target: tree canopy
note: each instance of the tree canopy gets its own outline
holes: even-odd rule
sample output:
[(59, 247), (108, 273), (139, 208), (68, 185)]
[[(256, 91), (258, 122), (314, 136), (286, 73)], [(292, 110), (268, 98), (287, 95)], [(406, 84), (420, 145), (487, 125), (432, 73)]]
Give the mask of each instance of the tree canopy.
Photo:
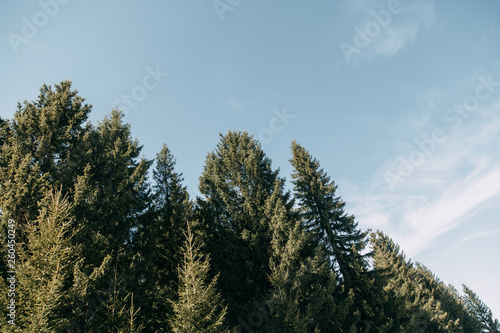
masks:
[(165, 143), (153, 161), (140, 156), (142, 148), (119, 110), (113, 110), (96, 126), (88, 120), (92, 107), (73, 89), (70, 80), (52, 86), (43, 85), (36, 100), (19, 103), (12, 119), (0, 119), (0, 269), (1, 332), (500, 332), (500, 324), (486, 304), (466, 285), (460, 291), (444, 283), (423, 264), (412, 262), (392, 239), (381, 231), (361, 230), (354, 215), (346, 213), (346, 204), (337, 193), (338, 187), (311, 153), (294, 140), (291, 144), (291, 183), (279, 173), (257, 140), (246, 132), (229, 131), (220, 135), (220, 142), (206, 157), (199, 183), (200, 196), (191, 199), (170, 147)]

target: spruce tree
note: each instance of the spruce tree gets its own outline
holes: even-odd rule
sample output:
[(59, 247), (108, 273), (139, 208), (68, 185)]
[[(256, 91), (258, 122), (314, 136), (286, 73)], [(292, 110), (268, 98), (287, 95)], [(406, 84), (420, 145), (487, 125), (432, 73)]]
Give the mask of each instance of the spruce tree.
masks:
[[(220, 271), (221, 292), (229, 307), (228, 320), (231, 325), (237, 325), (237, 317), (251, 312), (250, 306), (253, 301), (263, 299), (270, 288), (268, 277), (271, 234), (270, 225), (270, 217), (265, 212), (266, 202), (273, 193), (275, 183), (278, 179), (278, 171), (272, 169), (271, 162), (263, 152), (259, 143), (245, 132), (229, 132), (225, 135), (221, 135), (221, 139), (215, 151), (207, 155), (203, 173), (200, 179), (199, 189), (203, 197), (198, 199), (196, 212), (199, 225), (197, 228), (204, 246), (203, 250), (211, 254), (212, 260), (212, 277)], [(284, 204), (290, 206), (290, 199), (284, 198)]]
[(172, 298), (177, 288), (177, 267), (184, 261), (180, 250), (184, 242), (183, 232), (192, 212), (192, 207), (186, 187), (182, 186), (183, 176), (174, 170), (175, 160), (165, 143), (156, 158), (156, 167), (153, 171), (153, 178), (154, 182), (151, 206), (148, 211), (142, 218), (136, 235), (138, 248), (137, 276), (141, 298), (137, 298), (141, 304), (143, 320), (147, 323), (148, 330), (156, 332), (163, 332), (167, 325), (165, 318), (172, 314), (171, 305), (164, 300)]
[(329, 269), (329, 262), (319, 246), (311, 250), (311, 239), (304, 229), (300, 221), (294, 213), (287, 208), (279, 194), (282, 190), (283, 180), (276, 184), (275, 190), (266, 207), (266, 212), (271, 218), (272, 240), (271, 239), (270, 279), (272, 288), (267, 302), (271, 317), (263, 332), (325, 332), (329, 326), (328, 317), (336, 310), (333, 298), (336, 286), (335, 274)]
[(82, 149), (84, 135), (90, 129), (85, 124), (92, 105), (84, 104), (84, 99), (79, 96), (77, 90), (71, 90), (71, 81), (64, 81), (54, 87), (43, 85), (37, 100), (18, 103), (17, 109), (12, 120), (2, 122), (1, 166), (0, 179), (5, 190), (0, 195), (0, 200), (7, 218), (13, 218), (22, 223), (26, 220), (33, 220), (37, 214), (37, 207), (33, 203), (39, 202), (44, 195), (47, 188), (39, 184), (42, 180), (35, 184), (29, 177), (41, 178), (52, 188), (62, 187), (65, 192), (69, 191), (75, 176), (82, 172)]
[(124, 283), (123, 274), (121, 274), (116, 266), (113, 269), (114, 276), (110, 284), (102, 303), (103, 308), (103, 312), (97, 312), (96, 315), (100, 317), (97, 324), (92, 326), (99, 332), (125, 332), (129, 333), (142, 332), (144, 328), (144, 324), (138, 323), (138, 315), (141, 311), (140, 307), (138, 308), (134, 302), (134, 294), (133, 292), (123, 295), (126, 289), (121, 285)]
[[(77, 176), (73, 190), (74, 206), (73, 212), (82, 230), (75, 238), (75, 242), (86, 245), (81, 252), (85, 260), (84, 266), (86, 273), (90, 274), (101, 265), (109, 257), (110, 261), (106, 271), (95, 283), (81, 309), (82, 314), (93, 313), (80, 319), (92, 328), (101, 327), (107, 322), (115, 320), (112, 311), (105, 311), (116, 304), (116, 294), (122, 299), (117, 303), (124, 304), (128, 303), (128, 296), (136, 286), (133, 261), (135, 253), (134, 238), (139, 221), (147, 206), (147, 172), (151, 162), (143, 158), (139, 159), (141, 148), (136, 140), (132, 139), (129, 125), (122, 122), (123, 114), (116, 109), (108, 116), (87, 134), (86, 139), (88, 155), (82, 175)], [(115, 282), (115, 274), (119, 275), (121, 283), (117, 284), (117, 291), (110, 287)]]
[(74, 223), (70, 218), (70, 202), (58, 191), (46, 196), (41, 204), (42, 208), (37, 219), (26, 223), (26, 243), (18, 247), (17, 286), (16, 296), (17, 312), (16, 325), (24, 331), (35, 332), (58, 332), (69, 328), (71, 324), (73, 306), (84, 293), (86, 286), (80, 282), (76, 276), (80, 273), (79, 247), (72, 244), (71, 239), (75, 234)]
[[(84, 123), (91, 106), (84, 104), (84, 99), (78, 96), (77, 91), (71, 89), (71, 81), (65, 81), (52, 88), (45, 85), (40, 89), (40, 93), (35, 101), (26, 101), (19, 103), (12, 119), (7, 120), (1, 119), (0, 126), (0, 204), (3, 220), (0, 230), (4, 231), (6, 227), (4, 222), (12, 219), (16, 221), (18, 227), (17, 236), (19, 243), (26, 241), (25, 230), (27, 221), (34, 221), (37, 217), (40, 205), (49, 188), (58, 188), (63, 184), (63, 192), (68, 191), (68, 181), (75, 173), (75, 168), (82, 136), (86, 129)], [(3, 255), (0, 264), (0, 269), (4, 278), (4, 259)], [(3, 240), (4, 232), (0, 238)]]
[(374, 254), (374, 266), (379, 272), (383, 272), (383, 279), (377, 280), (377, 284), (383, 292), (383, 311), (390, 320), (387, 327), (387, 332), (478, 332), (478, 326), (473, 316), (468, 313), (464, 302), (454, 288), (445, 284), (438, 279), (424, 266), (420, 264), (414, 264), (406, 260), (398, 245), (393, 242), (387, 235), (378, 232), (371, 234), (371, 244)]
[(339, 272), (345, 286), (349, 288), (355, 284), (355, 279), (359, 278), (359, 273), (353, 270), (355, 262), (364, 260), (360, 253), (365, 247), (366, 232), (360, 231), (352, 215), (347, 215), (344, 211), (345, 204), (340, 198), (335, 196), (337, 186), (321, 168), (318, 161), (314, 158), (300, 145), (293, 141), (292, 146), (293, 157), (290, 161), (294, 169), (292, 176), (295, 194), (306, 229), (313, 233), (317, 243), (323, 245), (334, 259), (333, 265)]
[(475, 318), (478, 324), (479, 328), (479, 332), (497, 333), (500, 332), (500, 324), (497, 319), (494, 319), (491, 309), (469, 288), (465, 285), (463, 285), (463, 291), (465, 295), (463, 298), (467, 308), (469, 314)]
[(382, 308), (388, 319), (385, 328), (387, 332), (403, 331), (406, 323), (409, 321), (409, 317), (417, 311), (414, 309), (410, 308), (409, 291), (415, 283), (409, 278), (408, 273), (411, 267), (411, 263), (406, 261), (404, 254), (400, 251), (400, 247), (396, 244), (386, 235), (379, 231), (370, 234), (370, 242), (373, 252), (373, 266), (380, 273), (376, 280), (375, 286), (380, 292), (379, 296), (382, 300)]
[(225, 318), (227, 307), (222, 305), (222, 299), (217, 290), (218, 274), (210, 281), (208, 280), (210, 266), (209, 257), (204, 255), (200, 251), (200, 245), (194, 241), (194, 237), (188, 225), (187, 233), (182, 252), (184, 258), (183, 262), (178, 271), (179, 275), (179, 285), (176, 300), (170, 300), (175, 314), (170, 319), (171, 328), (173, 332), (185, 333), (210, 332), (217, 333), (225, 331)]
[[(86, 122), (91, 108), (71, 85), (71, 81), (64, 81), (54, 87), (43, 85), (37, 100), (20, 102), (12, 120), (0, 121), (0, 195), (0, 206), (4, 222), (11, 218), (19, 224), (18, 239), (26, 242), (25, 223), (35, 220), (48, 189), (60, 187), (70, 204), (69, 215), (79, 232), (70, 240), (74, 246), (82, 245), (80, 256), (84, 260), (78, 264), (88, 278), (92, 275), (95, 279), (86, 280), (91, 284), (82, 303), (104, 303), (81, 309), (82, 317), (75, 321), (84, 326), (99, 316), (88, 314), (103, 311), (107, 301), (98, 296), (98, 291), (105, 289), (113, 277), (112, 267), (120, 260), (119, 266), (124, 272), (130, 268), (133, 255), (130, 244), (138, 219), (145, 207), (146, 177), (150, 162), (144, 159), (137, 161), (141, 149), (136, 140), (132, 140), (129, 127), (123, 124), (121, 112), (113, 111), (97, 128)], [(124, 297), (130, 292), (125, 290), (120, 294)], [(113, 258), (111, 265), (106, 264), (108, 258)], [(0, 268), (6, 267), (2, 257)], [(3, 221), (0, 229), (6, 230)], [(101, 271), (107, 267), (106, 274)]]
[[(353, 215), (347, 215), (344, 210), (345, 203), (335, 195), (337, 186), (321, 168), (319, 162), (306, 150), (300, 145), (293, 141), (291, 163), (293, 168), (292, 179), (294, 186), (294, 194), (298, 204), (298, 209), (305, 229), (311, 233), (315, 244), (323, 248), (327, 255), (331, 257), (331, 269), (337, 274), (339, 287), (336, 297), (338, 304), (344, 302), (345, 307), (349, 304), (348, 316), (341, 316), (346, 319), (337, 330), (351, 331), (355, 330), (360, 331), (373, 329), (376, 322), (380, 320), (380, 314), (375, 309), (377, 301), (371, 290), (374, 280), (368, 269), (367, 260), (368, 254), (362, 255), (361, 253), (365, 247), (367, 233), (360, 231)], [(335, 317), (339, 316), (331, 314)]]
[(280, 198), (277, 198), (271, 220), (273, 235), (271, 242), (270, 275), (271, 284), (274, 291), (270, 298), (269, 302), (272, 313), (272, 324), (266, 329), (270, 332), (288, 331), (291, 332), (307, 332), (308, 326), (311, 326), (312, 320), (311, 315), (306, 307), (301, 309), (300, 299), (302, 291), (297, 276), (301, 260), (300, 253), (304, 240), (305, 236), (297, 222), (293, 226), (286, 208)]
[[(36, 219), (36, 211), (40, 208), (39, 204), (47, 191), (49, 187), (46, 175), (40, 176), (40, 172), (38, 164), (34, 163), (30, 154), (23, 157), (17, 150), (18, 146), (8, 146), (4, 144), (0, 158), (5, 157), (8, 161), (7, 165), (3, 167), (0, 171), (1, 184), (0, 189), (0, 207), (2, 218), (0, 221), (0, 229), (1, 233), (0, 238), (2, 242), (0, 254), (2, 254), (0, 261), (1, 276), (5, 279), (7, 270), (6, 266), (7, 222), (10, 218), (16, 223), (16, 243), (21, 244), (27, 240), (25, 234), (27, 221)], [(9, 151), (9, 156), (4, 152)]]
[(77, 179), (75, 201), (75, 214), (80, 222), (85, 224), (85, 228), (78, 240), (93, 243), (86, 250), (85, 257), (93, 264), (100, 262), (104, 256), (112, 252), (115, 259), (126, 253), (129, 248), (133, 229), (137, 227), (138, 216), (145, 210), (146, 202), (147, 171), (151, 163), (144, 158), (139, 160), (139, 155), (142, 147), (131, 136), (130, 125), (122, 123), (123, 113), (117, 110), (113, 110), (110, 115), (105, 117), (95, 130), (91, 132), (88, 138), (90, 145), (89, 159), (86, 164), (83, 175)]

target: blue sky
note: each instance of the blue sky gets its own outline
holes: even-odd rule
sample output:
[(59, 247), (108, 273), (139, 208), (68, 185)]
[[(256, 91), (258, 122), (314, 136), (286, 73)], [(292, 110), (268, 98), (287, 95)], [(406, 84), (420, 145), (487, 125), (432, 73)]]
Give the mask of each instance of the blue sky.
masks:
[(246, 130), (261, 141), (274, 166), (289, 180), (290, 143), (294, 138), (318, 158), (322, 166), (339, 186), (338, 193), (347, 203), (347, 211), (355, 215), (362, 228), (381, 229), (395, 239), (413, 260), (423, 262), (444, 281), (459, 286), (465, 282), (500, 316), (500, 120), (500, 2), (496, 0), (463, 1), (399, 0), (302, 1), (294, 0), (275, 2), (236, 0), (176, 1), (92, 1), (62, 0), (24, 1), (4, 0), (0, 2), (0, 117), (12, 117), (18, 101), (35, 99), (42, 83), (53, 84), (68, 78), (93, 107), (91, 118), (95, 124), (115, 107), (122, 109), (135, 137), (144, 145), (143, 154), (152, 159), (164, 143), (171, 147), (192, 197), (198, 194), (197, 186), (206, 154), (214, 149), (221, 133), (231, 130)]

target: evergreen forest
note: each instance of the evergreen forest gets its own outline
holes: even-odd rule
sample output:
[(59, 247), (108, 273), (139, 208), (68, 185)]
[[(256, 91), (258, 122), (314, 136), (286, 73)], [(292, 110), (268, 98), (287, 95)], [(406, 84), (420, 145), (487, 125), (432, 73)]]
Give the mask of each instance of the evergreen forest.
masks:
[(67, 80), (52, 86), (43, 85), (36, 100), (19, 102), (12, 119), (0, 119), (0, 256), (1, 332), (357, 332), (500, 332), (500, 325), (486, 304), (466, 285), (460, 290), (442, 281), (425, 266), (406, 257), (402, 249), (383, 231), (361, 230), (354, 216), (347, 211), (335, 183), (312, 154), (313, 149), (291, 141), (290, 160), (293, 171), (287, 181), (266, 155), (258, 141), (246, 132), (229, 131), (220, 135), (219, 143), (206, 157), (199, 183), (200, 196), (192, 199), (183, 183), (182, 170), (176, 170), (176, 160), (165, 143), (153, 161), (141, 156), (142, 145), (132, 136), (120, 110), (113, 110), (96, 125), (88, 120), (92, 108)]

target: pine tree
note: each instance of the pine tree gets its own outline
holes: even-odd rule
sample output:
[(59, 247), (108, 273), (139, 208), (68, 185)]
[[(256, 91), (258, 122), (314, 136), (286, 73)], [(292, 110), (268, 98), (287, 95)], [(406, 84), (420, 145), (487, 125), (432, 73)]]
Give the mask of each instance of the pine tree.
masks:
[(192, 208), (186, 188), (182, 186), (182, 174), (175, 172), (175, 160), (165, 143), (156, 158), (156, 167), (153, 171), (154, 187), (152, 206), (142, 219), (137, 233), (138, 253), (140, 262), (137, 264), (140, 295), (145, 296), (140, 300), (144, 322), (149, 321), (148, 329), (155, 332), (160, 332), (166, 328), (166, 317), (171, 315), (172, 309), (165, 299), (173, 298), (176, 289), (177, 273), (177, 267), (181, 264), (183, 259), (180, 250), (183, 244), (183, 231), (191, 214)]
[(115, 266), (113, 270), (114, 273), (114, 277), (109, 286), (104, 299), (102, 313), (96, 313), (100, 318), (97, 325), (94, 326), (98, 332), (125, 332), (129, 333), (142, 332), (144, 328), (144, 324), (138, 324), (137, 319), (141, 309), (135, 307), (134, 298), (134, 294), (131, 292), (126, 295), (123, 295), (125, 289), (122, 285), (124, 282), (123, 275), (119, 273), (118, 268)]
[(380, 273), (377, 277), (375, 284), (379, 291), (383, 310), (388, 320), (385, 326), (385, 331), (390, 332), (403, 331), (405, 326), (413, 312), (414, 315), (416, 310), (410, 308), (409, 292), (409, 288), (413, 286), (413, 281), (408, 277), (408, 273), (411, 267), (411, 263), (406, 261), (404, 254), (400, 252), (400, 247), (396, 244), (386, 235), (379, 231), (370, 234), (370, 242), (373, 252), (373, 266)]
[(383, 278), (378, 280), (377, 284), (383, 292), (383, 309), (390, 321), (387, 332), (478, 332), (477, 324), (472, 316), (468, 314), (464, 303), (460, 296), (454, 288), (446, 285), (438, 279), (424, 266), (420, 264), (414, 264), (406, 260), (398, 245), (393, 242), (387, 235), (378, 232), (371, 234), (371, 244), (374, 254), (374, 265), (377, 270), (384, 273)]
[[(96, 128), (92, 128), (86, 137), (88, 155), (82, 175), (76, 177), (73, 193), (74, 203), (73, 212), (82, 230), (75, 238), (76, 243), (86, 245), (82, 252), (86, 274), (90, 274), (101, 265), (109, 256), (110, 260), (104, 273), (95, 282), (82, 306), (81, 313), (85, 315), (79, 320), (90, 328), (104, 327), (108, 322), (115, 322), (117, 318), (109, 308), (116, 309), (115, 304), (128, 304), (128, 298), (137, 284), (133, 262), (135, 254), (134, 237), (141, 217), (147, 206), (147, 172), (151, 162), (139, 156), (141, 149), (137, 141), (131, 138), (130, 126), (122, 123), (123, 115), (119, 110), (113, 110)], [(110, 287), (115, 283), (115, 273), (120, 277), (120, 282), (117, 286), (118, 290)], [(118, 328), (122, 324), (114, 323)], [(122, 299), (116, 300), (117, 295)], [(127, 319), (123, 316), (118, 318)]]
[[(89, 287), (83, 304), (98, 303), (102, 304), (80, 309), (81, 317), (76, 322), (83, 325), (100, 316), (88, 314), (104, 310), (107, 301), (98, 296), (98, 291), (105, 289), (113, 277), (112, 267), (120, 260), (118, 267), (125, 271), (130, 268), (133, 255), (130, 244), (138, 219), (146, 205), (146, 177), (150, 162), (144, 159), (137, 161), (141, 149), (136, 140), (131, 139), (129, 126), (123, 124), (121, 112), (113, 111), (97, 128), (86, 122), (92, 106), (85, 103), (76, 90), (71, 90), (71, 81), (64, 81), (53, 88), (45, 85), (40, 90), (40, 94), (36, 100), (19, 104), (13, 119), (0, 121), (0, 195), (0, 206), (4, 222), (11, 218), (19, 224), (19, 239), (26, 242), (25, 223), (35, 220), (45, 195), (50, 188), (61, 188), (70, 204), (69, 216), (75, 223), (75, 228), (80, 230), (70, 241), (76, 246), (82, 245), (80, 255), (83, 261), (78, 264), (87, 277), (93, 276), (94, 280), (88, 278)], [(124, 298), (130, 292), (124, 289), (121, 294)], [(113, 261), (109, 264), (105, 264), (110, 256)], [(0, 268), (4, 268), (5, 263), (2, 258)], [(0, 228), (5, 229), (5, 223)], [(71, 316), (71, 312), (64, 315)]]
[(216, 288), (217, 288), (218, 274), (209, 282), (207, 281), (210, 267), (209, 257), (203, 255), (200, 251), (200, 247), (194, 239), (188, 224), (186, 239), (182, 251), (184, 257), (182, 265), (179, 269), (179, 287), (177, 295), (177, 300), (170, 300), (174, 310), (174, 314), (170, 321), (172, 331), (181, 333), (214, 332), (218, 333), (225, 330), (225, 318), (227, 307), (222, 306), (222, 299)]
[(265, 331), (274, 332), (284, 331), (295, 332), (306, 332), (308, 327), (312, 324), (312, 319), (308, 309), (301, 309), (300, 299), (302, 290), (298, 283), (297, 275), (300, 265), (301, 258), (300, 255), (306, 238), (299, 224), (292, 221), (290, 214), (287, 210), (280, 196), (276, 195), (281, 189), (277, 183), (272, 197), (276, 200), (269, 200), (267, 205), (268, 213), (271, 217), (271, 229), (273, 233), (271, 242), (270, 275), (270, 279), (273, 290), (269, 302), (272, 313), (272, 321)]
[(70, 313), (72, 306), (83, 293), (86, 286), (81, 284), (75, 276), (80, 273), (79, 268), (79, 248), (71, 243), (71, 239), (75, 234), (74, 223), (69, 219), (70, 202), (58, 191), (46, 196), (41, 204), (42, 208), (36, 221), (29, 221), (26, 225), (26, 234), (27, 242), (19, 247), (17, 273), (17, 316), (16, 325), (26, 331), (33, 332), (55, 332), (63, 330), (71, 325), (71, 318)]
[(294, 169), (292, 176), (295, 193), (306, 228), (313, 233), (317, 243), (323, 245), (334, 258), (333, 265), (338, 267), (339, 272), (347, 289), (354, 285), (359, 273), (353, 270), (353, 263), (357, 261), (363, 262), (363, 257), (359, 254), (365, 247), (366, 232), (361, 232), (358, 228), (353, 216), (345, 214), (344, 209), (345, 204), (340, 198), (335, 196), (337, 187), (320, 167), (319, 162), (314, 158), (300, 145), (293, 141), (292, 146), (293, 157), (290, 161)]
[(298, 209), (305, 229), (313, 235), (314, 243), (323, 248), (327, 255), (332, 258), (331, 267), (337, 274), (339, 286), (336, 298), (338, 303), (345, 302), (345, 305), (350, 304), (349, 315), (343, 316), (346, 320), (338, 330), (351, 331), (372, 330), (373, 323), (380, 320), (380, 314), (375, 309), (377, 300), (373, 298), (371, 287), (374, 282), (368, 271), (367, 256), (360, 253), (365, 247), (367, 233), (359, 230), (353, 215), (347, 215), (344, 211), (345, 204), (340, 198), (335, 196), (337, 186), (320, 167), (319, 162), (314, 158), (300, 145), (293, 141), (292, 146), (293, 157), (290, 161), (294, 169), (292, 176), (295, 197), (298, 202)]
[[(2, 242), (0, 254), (3, 254), (0, 260), (1, 278), (7, 278), (6, 273), (8, 270), (6, 267), (7, 221), (11, 219), (16, 222), (16, 241), (19, 245), (26, 241), (26, 223), (29, 219), (34, 220), (36, 217), (36, 211), (40, 208), (39, 204), (47, 191), (48, 187), (47, 177), (41, 176), (38, 164), (33, 162), (30, 154), (23, 157), (17, 151), (13, 153), (19, 147), (3, 145), (1, 157), (7, 157), (9, 163), (0, 170), (1, 187), (0, 185), (0, 208), (2, 216), (0, 223), (0, 228), (1, 232), (0, 239)], [(11, 156), (4, 154), (8, 150)]]
[(271, 216), (271, 226), (273, 234), (271, 242), (270, 275), (272, 289), (267, 303), (271, 312), (271, 321), (264, 327), (264, 332), (325, 332), (329, 322), (324, 320), (332, 313), (336, 311), (333, 297), (336, 285), (336, 278), (329, 268), (329, 262), (319, 246), (311, 251), (310, 247), (311, 239), (304, 229), (300, 221), (294, 213), (288, 210), (279, 194), (282, 190), (283, 180), (276, 184), (275, 190), (267, 205), (267, 214)]
[[(26, 230), (28, 221), (35, 221), (43, 199), (50, 188), (58, 188), (75, 173), (76, 157), (82, 134), (85, 130), (83, 124), (90, 109), (78, 95), (76, 91), (71, 91), (71, 82), (65, 81), (53, 88), (44, 85), (41, 89), (37, 100), (31, 102), (25, 101), (19, 104), (12, 120), (0, 120), (0, 208), (3, 218), (0, 227), (2, 244), (6, 244), (3, 240), (6, 228), (5, 221), (12, 219), (16, 221), (17, 227), (17, 240), (19, 244), (26, 243)], [(4, 255), (0, 261), (1, 276), (5, 278), (5, 268)], [(68, 190), (66, 182), (63, 187), (65, 192)]]
[(500, 324), (497, 319), (494, 319), (491, 309), (487, 305), (483, 303), (477, 295), (471, 289), (464, 285), (463, 284), (464, 299), (467, 309), (471, 316), (475, 318), (478, 324), (479, 328), (478, 332), (496, 333), (500, 332)]
[[(270, 287), (268, 277), (271, 234), (270, 227), (270, 217), (265, 214), (266, 202), (274, 191), (274, 185), (278, 178), (278, 171), (272, 170), (271, 163), (262, 150), (260, 144), (245, 132), (229, 132), (222, 137), (215, 151), (207, 156), (199, 187), (203, 198), (198, 198), (196, 212), (199, 225), (196, 229), (200, 235), (204, 251), (210, 253), (212, 258), (212, 276), (220, 272), (221, 292), (229, 307), (228, 320), (231, 325), (237, 325), (237, 317), (251, 312), (251, 304), (264, 298)], [(285, 205), (290, 205), (290, 198), (284, 198)]]
[(120, 111), (113, 110), (87, 138), (91, 145), (87, 163), (83, 175), (77, 179), (77, 183), (75, 187), (75, 214), (80, 222), (86, 226), (78, 240), (82, 242), (91, 242), (92, 246), (87, 246), (85, 256), (92, 264), (99, 264), (106, 255), (112, 252), (115, 260), (122, 254), (125, 255), (130, 245), (133, 229), (137, 227), (138, 216), (145, 210), (146, 204), (147, 171), (151, 163), (143, 158), (138, 161), (141, 148), (136, 140), (131, 139), (130, 125), (122, 123), (123, 115)]
[[(84, 99), (79, 96), (77, 90), (71, 90), (71, 81), (65, 81), (55, 85), (55, 89), (49, 86), (43, 85), (37, 100), (31, 102), (27, 101), (18, 104), (14, 117), (11, 121), (2, 121), (2, 125), (1, 168), (0, 177), (2, 188), (7, 189), (0, 194), (0, 201), (4, 207), (5, 217), (15, 219), (21, 223), (26, 220), (33, 220), (37, 214), (37, 207), (33, 203), (39, 202), (48, 188), (41, 185), (42, 180), (53, 188), (58, 188), (62, 186), (64, 191), (68, 192), (74, 177), (85, 167), (81, 165), (83, 138), (89, 127), (84, 125), (90, 111), (91, 105), (84, 104)], [(33, 183), (37, 178), (42, 178), (37, 183)], [(34, 176), (35, 180), (29, 179)]]

